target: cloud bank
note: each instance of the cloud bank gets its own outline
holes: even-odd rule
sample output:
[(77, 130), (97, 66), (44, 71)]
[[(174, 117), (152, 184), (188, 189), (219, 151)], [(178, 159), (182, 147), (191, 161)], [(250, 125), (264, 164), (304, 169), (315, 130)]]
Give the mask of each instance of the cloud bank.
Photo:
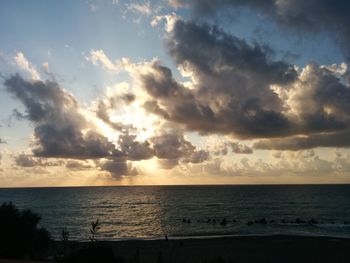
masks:
[[(92, 117), (99, 118), (113, 127), (117, 124), (111, 122), (106, 112), (99, 106), (96, 116), (84, 109), (72, 95), (61, 87), (54, 81), (27, 81), (17, 74), (10, 77), (4, 83), (6, 90), (22, 103), (25, 108), (25, 112), (19, 115), (33, 123), (35, 140), (32, 151), (35, 158), (29, 155), (21, 154), (15, 157), (16, 166), (26, 167), (43, 166), (51, 166), (57, 163), (43, 161), (39, 158), (56, 158), (69, 160), (66, 164), (67, 168), (73, 170), (90, 168), (90, 166), (81, 162), (70, 160), (95, 160), (98, 169), (109, 172), (115, 178), (122, 176), (139, 174), (131, 162), (151, 159), (155, 157), (164, 160), (170, 159), (174, 164), (183, 163), (196, 163), (205, 161), (209, 158), (209, 154), (202, 150), (198, 150), (188, 141), (184, 139), (184, 135), (180, 132), (176, 133), (161, 133), (142, 142), (138, 141), (135, 135), (129, 133), (128, 126), (124, 125), (124, 130), (118, 129), (119, 133), (118, 140), (113, 142), (100, 132), (95, 122), (91, 121)], [(134, 101), (134, 97), (130, 94), (124, 94), (118, 99), (128, 102)], [(167, 155), (163, 149), (171, 149), (173, 155)]]
[[(166, 22), (164, 37), (165, 49), (179, 71), (181, 77), (170, 66), (156, 59), (139, 63), (131, 63), (129, 59), (111, 60), (102, 49), (92, 49), (86, 59), (114, 75), (124, 69), (130, 74), (132, 81), (122, 93), (116, 92), (93, 102), (93, 109), (81, 105), (74, 96), (53, 80), (43, 81), (35, 66), (19, 51), (13, 58), (14, 64), (30, 75), (30, 81), (17, 74), (7, 78), (4, 83), (7, 92), (23, 104), (24, 112), (16, 110), (17, 116), (30, 122), (34, 127), (32, 155), (20, 154), (13, 157), (17, 167), (53, 166), (57, 164), (44, 158), (64, 160), (61, 165), (72, 171), (84, 171), (95, 169), (110, 173), (113, 178), (138, 175), (142, 171), (137, 168), (138, 162), (156, 159), (162, 169), (171, 169), (178, 166), (196, 173), (204, 170), (210, 174), (220, 173), (224, 175), (279, 174), (307, 173), (350, 172), (349, 165), (344, 156), (337, 156), (333, 161), (325, 160), (308, 150), (320, 147), (350, 147), (350, 85), (347, 64), (320, 65), (316, 62), (299, 67), (274, 56), (274, 50), (266, 44), (247, 41), (227, 32), (219, 26), (210, 24), (205, 18), (221, 14), (222, 10), (236, 12), (243, 7), (252, 10), (265, 19), (269, 19), (282, 28), (300, 34), (326, 32), (333, 35), (346, 56), (350, 58), (349, 17), (346, 12), (350, 6), (344, 0), (336, 4), (330, 1), (272, 0), (267, 1), (249, 0), (244, 1), (238, 0), (201, 1), (171, 0), (170, 4), (176, 8), (191, 7), (197, 16), (187, 21), (174, 14), (166, 15), (154, 11), (149, 2), (127, 5), (128, 10), (148, 17), (153, 27)], [(132, 120), (127, 123), (116, 115), (135, 104), (142, 106), (147, 116), (156, 116), (158, 122), (152, 133), (142, 137), (143, 130), (138, 127), (133, 114), (126, 117)], [(187, 135), (194, 131), (197, 137), (221, 136), (225, 138), (223, 143), (201, 149), (197, 141), (191, 142)], [(278, 161), (270, 162), (251, 158), (253, 151), (261, 154), (260, 150), (280, 150), (274, 156)], [(233, 153), (235, 161), (229, 166), (224, 167), (223, 162), (229, 153)], [(237, 154), (250, 154), (239, 160)], [(195, 20), (199, 16), (205, 19)], [(44, 66), (48, 72), (48, 63)]]
[(349, 147), (345, 138), (349, 135), (350, 121), (350, 93), (346, 64), (329, 66), (310, 64), (301, 69), (284, 61), (273, 59), (269, 47), (256, 44), (249, 44), (243, 40), (226, 33), (215, 26), (186, 21), (177, 18), (166, 37), (166, 48), (184, 76), (191, 79), (187, 83), (176, 80), (171, 70), (156, 60), (141, 64), (129, 64), (124, 66), (135, 80), (148, 93), (149, 99), (143, 104), (146, 110), (182, 127), (188, 131), (196, 131), (202, 134), (223, 134), (241, 139), (260, 140), (253, 145), (258, 149), (272, 149), (295, 150), (319, 147)]
[(348, 25), (350, 24), (350, 17), (347, 15), (350, 8), (350, 3), (346, 1), (312, 0), (307, 1), (299, 0), (269, 0), (265, 1), (255, 0), (221, 0), (217, 1), (205, 0), (170, 0), (169, 4), (175, 7), (190, 7), (197, 16), (210, 16), (218, 14), (224, 10), (231, 10), (238, 13), (238, 8), (248, 8), (256, 12), (257, 14), (275, 21), (283, 29), (289, 29), (300, 34), (308, 34), (311, 32), (327, 32), (341, 46), (349, 61), (350, 57), (350, 29)]

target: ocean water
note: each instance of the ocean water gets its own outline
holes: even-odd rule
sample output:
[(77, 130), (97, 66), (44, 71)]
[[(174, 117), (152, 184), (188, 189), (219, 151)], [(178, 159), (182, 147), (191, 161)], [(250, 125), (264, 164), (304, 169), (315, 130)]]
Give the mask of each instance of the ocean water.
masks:
[[(11, 201), (20, 208), (27, 208), (39, 213), (42, 217), (41, 225), (47, 228), (54, 238), (58, 238), (63, 227), (69, 231), (71, 240), (87, 240), (90, 234), (89, 229), (91, 221), (98, 219), (102, 223), (98, 238), (102, 240), (113, 240), (135, 238), (163, 238), (166, 233), (170, 237), (238, 235), (270, 235), (278, 234), (321, 235), (350, 237), (350, 185), (278, 185), (274, 186), (151, 186), (129, 187), (89, 187), (53, 188), (0, 189), (0, 203)], [(225, 217), (227, 224), (220, 224)]]

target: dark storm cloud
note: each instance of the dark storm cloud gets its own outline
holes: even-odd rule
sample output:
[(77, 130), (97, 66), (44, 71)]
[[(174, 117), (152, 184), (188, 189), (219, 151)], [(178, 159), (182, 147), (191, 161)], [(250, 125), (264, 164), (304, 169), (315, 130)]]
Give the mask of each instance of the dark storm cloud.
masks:
[(350, 88), (348, 84), (344, 82), (344, 79), (340, 78), (333, 72), (327, 68), (311, 64), (306, 67), (305, 78), (300, 78), (299, 96), (296, 101), (300, 109), (301, 116), (308, 129), (312, 131), (317, 131), (342, 130), (348, 128), (350, 123)]
[(121, 158), (117, 158), (115, 159), (103, 161), (99, 164), (100, 169), (109, 172), (114, 179), (118, 179), (122, 176), (134, 176), (138, 174), (138, 172), (134, 166), (133, 168), (131, 163), (127, 163), (125, 159)]
[[(16, 165), (24, 167), (47, 166), (54, 164), (35, 157), (41, 157), (73, 159), (83, 160), (88, 159), (96, 159), (96, 166), (102, 170), (110, 172), (115, 179), (123, 175), (134, 175), (138, 173), (129, 161), (147, 160), (156, 156), (163, 159), (173, 159), (173, 157), (162, 156), (159, 152), (159, 148), (170, 148), (177, 151), (175, 159), (185, 162), (198, 162), (206, 160), (208, 153), (196, 150), (194, 146), (182, 137), (178, 146), (182, 149), (175, 149), (171, 141), (166, 140), (159, 142), (158, 138), (151, 138), (153, 144), (148, 141), (140, 142), (136, 140), (136, 135), (129, 134), (127, 126), (120, 125), (121, 134), (115, 145), (104, 136), (96, 131), (95, 127), (84, 116), (78, 102), (72, 95), (60, 87), (55, 81), (26, 81), (18, 74), (7, 79), (4, 83), (8, 92), (24, 104), (25, 112), (21, 116), (34, 124), (34, 130), (35, 144), (33, 150), (34, 157), (22, 154), (15, 158)], [(97, 116), (108, 123), (116, 125), (116, 123), (110, 122), (107, 108), (118, 102), (112, 100), (105, 110), (102, 101), (99, 105)], [(65, 166), (69, 169), (77, 170), (89, 168), (85, 163), (70, 160)], [(131, 93), (119, 98), (127, 103), (133, 102), (134, 97)]]
[(171, 169), (178, 165), (179, 164), (179, 160), (177, 159), (159, 159), (158, 162), (159, 166), (163, 169)]
[(197, 150), (195, 146), (190, 142), (186, 140), (181, 132), (169, 132), (161, 131), (160, 135), (152, 137), (147, 141), (141, 142), (136, 141), (136, 136), (125, 133), (119, 136), (118, 145), (126, 157), (120, 158), (112, 158), (106, 161), (102, 161), (97, 165), (101, 169), (110, 172), (113, 177), (118, 179), (123, 175), (136, 175), (140, 172), (128, 161), (137, 161), (150, 159), (157, 156), (161, 168), (166, 169), (170, 169), (179, 164), (190, 163), (200, 163), (209, 159), (209, 152), (202, 150)]
[(253, 145), (256, 149), (296, 150), (307, 149), (317, 147), (349, 147), (350, 145), (348, 138), (350, 138), (350, 109), (349, 105), (350, 99), (350, 87), (340, 78), (329, 69), (324, 67), (319, 67), (315, 65), (308, 65), (304, 71), (300, 79), (293, 88), (289, 91), (288, 95), (291, 100), (296, 112), (297, 119), (295, 124), (298, 128), (298, 134), (303, 136), (292, 136), (294, 137), (259, 141)]
[(236, 7), (246, 7), (257, 11), (256, 12), (272, 19), (279, 25), (285, 28), (289, 28), (301, 34), (305, 33), (316, 32), (324, 30), (331, 34), (342, 47), (346, 55), (350, 58), (350, 30), (349, 26), (350, 22), (350, 16), (348, 15), (350, 11), (350, 2), (345, 0), (334, 1), (330, 0), (282, 0), (284, 1), (276, 0), (220, 0), (216, 1), (206, 0), (171, 0), (170, 2), (178, 6), (184, 5), (192, 7), (197, 15), (212, 15), (224, 10), (232, 8), (237, 11)]
[[(264, 47), (257, 44), (250, 45), (243, 40), (227, 34), (214, 26), (176, 20), (166, 39), (168, 51), (174, 59), (178, 67), (183, 69), (192, 76), (193, 83), (191, 89), (175, 80), (170, 69), (163, 66), (157, 61), (148, 64), (148, 70), (140, 70), (138, 77), (141, 84), (151, 97), (144, 105), (145, 109), (168, 120), (182, 125), (185, 129), (206, 134), (226, 134), (245, 139), (272, 138), (268, 143), (273, 143), (273, 138), (293, 138), (297, 136), (304, 136), (304, 140), (311, 146), (301, 145), (301, 149), (320, 146), (339, 146), (342, 140), (327, 140), (330, 134), (334, 137), (342, 138), (342, 134), (350, 128), (350, 91), (345, 65), (320, 66), (316, 64), (309, 64), (304, 68), (298, 71), (291, 65), (283, 61), (276, 61), (272, 60), (269, 47)], [(232, 146), (234, 152), (250, 153), (252, 149)], [(296, 145), (288, 144), (293, 149), (297, 149)], [(258, 144), (259, 148), (263, 148), (263, 144)]]
[(133, 102), (134, 101), (135, 101), (136, 97), (134, 94), (130, 93), (127, 93), (122, 95), (121, 94), (120, 98), (124, 103), (129, 104)]
[[(79, 111), (79, 104), (72, 95), (65, 91), (55, 82), (49, 81), (45, 82), (39, 81), (34, 82), (25, 80), (18, 75), (15, 75), (6, 80), (5, 84), (7, 91), (12, 94), (24, 104), (26, 112), (23, 116), (34, 124), (34, 135), (36, 139), (36, 144), (33, 150), (34, 155), (38, 157), (50, 157), (76, 159), (92, 159), (107, 158), (107, 160), (100, 164), (100, 169), (110, 172), (114, 178), (119, 178), (120, 175), (128, 175), (132, 173), (128, 170), (127, 160), (124, 153), (116, 149), (115, 145), (105, 137), (91, 129), (91, 125)], [(29, 167), (40, 165), (43, 163), (25, 155), (20, 155), (16, 160), (16, 164), (20, 166)], [(87, 168), (71, 163), (67, 163), (67, 169)]]
[(210, 152), (214, 154), (216, 156), (223, 155), (227, 155), (229, 152), (230, 149), (232, 153), (239, 154), (251, 154), (253, 153), (253, 149), (250, 147), (246, 145), (239, 142), (222, 142), (224, 143), (219, 143), (215, 144), (212, 146), (210, 146), (211, 150)]
[(93, 168), (95, 167), (91, 165), (86, 162), (78, 161), (74, 160), (71, 160), (67, 161), (65, 166), (66, 166), (67, 169), (75, 171), (79, 171), (88, 170)]
[(169, 169), (178, 164), (179, 162), (184, 163), (200, 163), (205, 161), (209, 159), (209, 152), (202, 150), (197, 150), (195, 146), (190, 142), (185, 139), (182, 133), (177, 132), (167, 133), (165, 132), (160, 135), (151, 138), (150, 141), (153, 146), (154, 154), (157, 158), (161, 160), (160, 163), (163, 168)]
[(208, 133), (217, 133), (234, 134), (239, 137), (245, 138), (258, 137), (269, 137), (289, 132), (289, 123), (286, 117), (281, 114), (282, 106), (278, 97), (270, 88), (270, 84), (287, 84), (293, 82), (297, 76), (292, 66), (282, 61), (274, 61), (270, 59), (269, 50), (256, 44), (252, 46), (242, 40), (227, 34), (217, 28), (178, 20), (167, 39), (167, 48), (177, 64), (194, 73), (197, 83), (192, 90), (186, 88), (174, 79), (170, 69), (156, 63), (152, 64), (152, 72), (140, 73), (140, 79), (145, 89), (154, 99), (145, 103), (145, 109), (172, 121), (184, 124), (187, 129)]
[(34, 135), (36, 139), (36, 145), (32, 152), (37, 156), (44, 157), (55, 157), (81, 159), (90, 158), (98, 158), (120, 154), (110, 142), (103, 136), (91, 130), (83, 133), (84, 128), (88, 130), (89, 126), (84, 116), (79, 111), (79, 107), (78, 103), (72, 95), (60, 88), (56, 82), (50, 81), (43, 82), (39, 81), (32, 82), (24, 80), (20, 75), (15, 75), (4, 81), (8, 92), (12, 94), (25, 105), (26, 112), (25, 117), (34, 123)]
[(271, 58), (271, 50), (269, 47), (260, 45), (257, 43), (250, 45), (245, 41), (232, 35), (226, 33), (215, 26), (211, 26), (206, 24), (199, 24), (177, 20), (167, 42), (167, 49), (174, 59), (176, 63), (182, 65), (186, 63), (195, 66), (195, 69), (200, 71), (205, 74), (218, 75), (227, 73), (227, 70), (238, 75), (236, 79), (241, 76), (241, 82), (244, 77), (243, 75), (249, 73), (255, 77), (256, 81), (260, 81), (264, 84), (268, 83), (283, 84), (287, 83), (295, 79), (296, 73), (291, 65), (283, 61), (273, 61)]
[(254, 144), (254, 148), (259, 149), (282, 150), (295, 150), (295, 151), (314, 148), (317, 147), (350, 147), (350, 140), (349, 142), (350, 135), (350, 131), (349, 130), (341, 132), (326, 134), (317, 134), (311, 135), (304, 137), (294, 137), (281, 139), (267, 140), (263, 140), (259, 141)]
[(230, 143), (229, 145), (231, 148), (233, 153), (240, 154), (249, 154), (253, 153), (253, 149), (250, 147), (246, 145), (239, 143)]
[(146, 160), (151, 158), (154, 156), (154, 152), (149, 142), (148, 141), (142, 142), (140, 142), (136, 141), (136, 135), (131, 135), (127, 133), (126, 133), (119, 136), (118, 144), (121, 149), (121, 151), (125, 154), (129, 161), (130, 160), (135, 161)]
[(176, 99), (180, 100), (193, 99), (193, 95), (181, 86), (178, 82), (173, 79), (172, 73), (170, 69), (159, 64), (153, 64), (154, 68), (157, 73), (157, 78), (151, 75), (142, 75), (142, 81), (148, 93), (153, 97), (162, 99), (162, 98), (166, 99), (170, 97), (176, 97)]
[(36, 158), (30, 155), (26, 154), (19, 154), (13, 157), (15, 162), (16, 166), (23, 167), (38, 167), (36, 166), (44, 167), (55, 166), (59, 166), (63, 164), (63, 161), (48, 161), (41, 158)]

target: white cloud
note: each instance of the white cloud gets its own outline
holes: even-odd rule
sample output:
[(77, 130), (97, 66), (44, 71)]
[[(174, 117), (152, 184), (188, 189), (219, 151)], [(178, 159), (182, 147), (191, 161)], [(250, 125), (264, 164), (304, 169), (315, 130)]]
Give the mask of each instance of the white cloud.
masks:
[(91, 12), (95, 12), (98, 8), (98, 6), (94, 4), (92, 4), (88, 2), (87, 1), (87, 5), (89, 6)]
[(45, 73), (49, 73), (50, 71), (49, 64), (47, 61), (42, 63), (42, 67)]
[(149, 2), (146, 2), (142, 4), (138, 3), (132, 3), (127, 5), (127, 9), (130, 11), (144, 15), (148, 16), (152, 14), (152, 10), (151, 6)]
[(168, 2), (171, 7), (178, 8), (184, 7), (187, 5), (181, 1), (177, 0), (169, 0)]
[(165, 29), (167, 32), (171, 32), (172, 31), (177, 20), (179, 20), (180, 17), (178, 16), (174, 13), (166, 15), (162, 15), (154, 16), (151, 22), (151, 26), (153, 27), (157, 26), (160, 22), (165, 21)]
[(113, 63), (107, 56), (102, 49), (98, 49), (100, 50), (92, 50), (91, 49), (90, 54), (86, 59), (95, 65), (100, 65), (106, 70), (110, 72), (117, 72), (120, 70), (119, 63), (117, 62)]
[(30, 73), (32, 79), (35, 80), (41, 80), (40, 75), (37, 70), (35, 66), (27, 60), (27, 59), (22, 52), (18, 52), (13, 58), (17, 66), (18, 66), (25, 71), (29, 73)]

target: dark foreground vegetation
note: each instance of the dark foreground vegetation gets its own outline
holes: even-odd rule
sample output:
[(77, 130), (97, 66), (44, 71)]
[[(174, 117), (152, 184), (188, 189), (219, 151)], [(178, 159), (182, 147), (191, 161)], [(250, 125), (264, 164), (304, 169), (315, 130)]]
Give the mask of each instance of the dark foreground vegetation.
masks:
[(50, 235), (46, 229), (38, 227), (38, 223), (40, 222), (40, 216), (29, 210), (23, 210), (21, 211), (15, 207), (12, 203), (5, 203), (0, 206), (0, 258), (20, 259), (24, 258), (29, 259), (40, 259), (45, 257), (50, 244)]
[(2, 259), (28, 260), (45, 260), (49, 259), (52, 261), (61, 262), (92, 263), (96, 262), (107, 263), (121, 263), (125, 261), (122, 258), (114, 256), (113, 250), (111, 246), (97, 242), (96, 235), (100, 227), (99, 221), (92, 222), (90, 232), (90, 243), (79, 243), (69, 242), (69, 232), (63, 229), (60, 242), (54, 241), (50, 238), (49, 232), (44, 227), (39, 227), (39, 223), (41, 219), (40, 215), (35, 213), (30, 210), (19, 210), (15, 205), (11, 203), (3, 203), (0, 207), (0, 263)]
[(285, 236), (260, 236), (228, 237), (201, 239), (172, 239), (167, 237), (162, 240), (136, 240), (108, 242), (98, 240), (98, 232), (102, 225), (98, 220), (90, 223), (89, 242), (75, 242), (69, 240), (69, 233), (67, 229), (62, 229), (60, 240), (51, 240), (48, 231), (39, 226), (40, 216), (28, 210), (19, 210), (11, 202), (0, 205), (0, 262), (8, 262), (1, 259), (16, 259), (29, 261), (27, 260), (36, 260), (56, 262), (79, 263), (282, 263), (322, 263), (326, 262), (333, 263), (350, 263), (350, 239), (325, 237)]

